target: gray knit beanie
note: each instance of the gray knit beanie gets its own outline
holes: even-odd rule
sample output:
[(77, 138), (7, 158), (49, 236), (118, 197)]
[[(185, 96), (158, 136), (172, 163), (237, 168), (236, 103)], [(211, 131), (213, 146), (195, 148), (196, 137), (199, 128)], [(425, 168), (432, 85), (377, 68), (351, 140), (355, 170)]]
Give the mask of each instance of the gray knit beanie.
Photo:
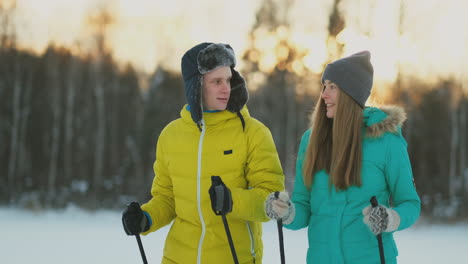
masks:
[(363, 51), (335, 61), (327, 65), (322, 76), (322, 84), (326, 79), (338, 85), (340, 89), (351, 97), (362, 107), (364, 107), (372, 89), (373, 81), (373, 67), (370, 61), (371, 55), (369, 51)]

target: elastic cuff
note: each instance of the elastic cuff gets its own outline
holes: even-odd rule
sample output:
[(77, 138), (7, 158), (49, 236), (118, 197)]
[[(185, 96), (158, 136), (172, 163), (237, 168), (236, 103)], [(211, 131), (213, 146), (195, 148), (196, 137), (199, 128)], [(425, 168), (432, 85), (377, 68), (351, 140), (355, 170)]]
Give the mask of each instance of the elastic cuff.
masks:
[(400, 217), (398, 213), (394, 210), (390, 208), (387, 208), (388, 216), (388, 225), (385, 231), (388, 232), (392, 232), (397, 230), (400, 224)]
[(147, 221), (147, 224), (144, 231), (150, 230), (149, 229), (152, 225), (152, 219), (150, 215), (146, 211), (142, 211), (146, 217)]
[(293, 204), (291, 200), (290, 203), (290, 208), (289, 206), (288, 214), (282, 219), (283, 223), (283, 224), (287, 225), (293, 222), (293, 221), (295, 217), (295, 207), (294, 202)]

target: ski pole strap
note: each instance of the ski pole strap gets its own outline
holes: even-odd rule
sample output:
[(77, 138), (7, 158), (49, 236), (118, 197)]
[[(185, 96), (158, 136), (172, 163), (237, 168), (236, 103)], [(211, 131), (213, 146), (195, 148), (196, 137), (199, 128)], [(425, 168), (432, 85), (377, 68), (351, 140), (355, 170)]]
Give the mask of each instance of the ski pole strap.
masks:
[(225, 214), (221, 214), (226, 233), (229, 244), (233, 258), (235, 264), (239, 264), (236, 252), (232, 238), (227, 220), (226, 216)]
[(147, 264), (148, 263), (146, 257), (143, 246), (141, 240), (140, 236), (141, 235), (137, 234), (135, 236), (139, 247), (142, 258), (144, 264)]
[[(385, 264), (385, 259), (383, 245), (382, 238), (382, 234), (377, 234), (376, 237), (378, 242), (379, 252), (380, 256), (381, 264)], [(372, 196), (372, 197), (370, 200), (371, 206), (374, 208), (378, 206), (378, 202), (376, 198), (376, 196)]]

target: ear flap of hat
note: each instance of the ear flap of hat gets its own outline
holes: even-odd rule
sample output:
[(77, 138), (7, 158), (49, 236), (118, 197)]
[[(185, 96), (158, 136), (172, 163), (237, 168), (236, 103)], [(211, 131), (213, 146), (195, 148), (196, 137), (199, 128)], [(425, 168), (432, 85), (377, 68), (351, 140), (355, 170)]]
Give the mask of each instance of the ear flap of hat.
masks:
[(247, 103), (248, 99), (248, 92), (245, 79), (240, 75), (240, 73), (235, 70), (231, 67), (232, 76), (230, 81), (231, 85), (231, 89), (230, 98), (227, 106), (227, 110), (231, 112), (239, 112), (246, 103)]
[(211, 45), (213, 43), (204, 42), (206, 43), (201, 43), (195, 46), (186, 52), (183, 56), (181, 62), (181, 69), (184, 82), (185, 92), (187, 103), (189, 105), (192, 119), (195, 123), (200, 124), (202, 117), (202, 93), (201, 89), (202, 85), (202, 76), (199, 71), (198, 68), (197, 58), (200, 51)]
[(201, 99), (202, 101), (202, 75), (198, 75), (196, 76), (185, 83), (186, 89), (186, 94), (187, 102), (190, 108), (191, 117), (195, 123), (200, 124), (200, 122), (202, 118), (202, 107), (201, 109), (202, 104)]

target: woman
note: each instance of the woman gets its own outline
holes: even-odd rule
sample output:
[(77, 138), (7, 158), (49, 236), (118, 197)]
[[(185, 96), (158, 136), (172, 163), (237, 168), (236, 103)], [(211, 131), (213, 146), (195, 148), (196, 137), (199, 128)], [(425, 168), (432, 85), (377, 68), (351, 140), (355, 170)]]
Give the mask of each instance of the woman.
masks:
[[(262, 263), (262, 236), (261, 223), (270, 219), (265, 215), (264, 202), (270, 192), (284, 190), (284, 177), (277, 152), (269, 129), (259, 121), (251, 117), (246, 106), (248, 95), (244, 79), (235, 69), (235, 58), (233, 49), (228, 44), (201, 43), (188, 50), (182, 58), (182, 72), (186, 92), (187, 104), (181, 109), (181, 117), (167, 125), (161, 133), (158, 140), (154, 168), (155, 175), (151, 191), (152, 199), (138, 208), (129, 207), (123, 214), (122, 219), (125, 231), (128, 235), (149, 234), (171, 223), (171, 228), (166, 239), (162, 264), (172, 263), (229, 263), (233, 260), (223, 224), (222, 218), (213, 212), (211, 201), (221, 201), (225, 206), (221, 211), (226, 213), (238, 260), (242, 264)], [(216, 192), (209, 191), (212, 184), (211, 176), (220, 176), (225, 185), (225, 196), (216, 197)]]
[[(382, 234), (385, 259), (387, 264), (395, 263), (398, 253), (392, 232), (408, 228), (416, 221), (420, 213), (420, 200), (414, 186), (411, 167), (406, 148), (407, 144), (400, 129), (406, 116), (402, 109), (397, 107), (388, 107), (376, 108), (364, 106), (372, 88), (373, 68), (370, 62), (370, 52), (364, 51), (336, 61), (327, 66), (322, 77), (323, 89), (312, 116), (312, 127), (303, 135), (299, 149), (296, 168), (296, 179), (291, 202), (286, 192), (281, 194), (278, 199), (271, 193), (266, 202), (267, 215), (274, 219), (282, 219), (286, 228), (294, 230), (308, 227), (309, 248), (307, 254), (307, 263), (380, 263), (380, 258), (376, 234)], [(378, 199), (379, 206), (372, 208), (369, 201), (374, 196)]]

